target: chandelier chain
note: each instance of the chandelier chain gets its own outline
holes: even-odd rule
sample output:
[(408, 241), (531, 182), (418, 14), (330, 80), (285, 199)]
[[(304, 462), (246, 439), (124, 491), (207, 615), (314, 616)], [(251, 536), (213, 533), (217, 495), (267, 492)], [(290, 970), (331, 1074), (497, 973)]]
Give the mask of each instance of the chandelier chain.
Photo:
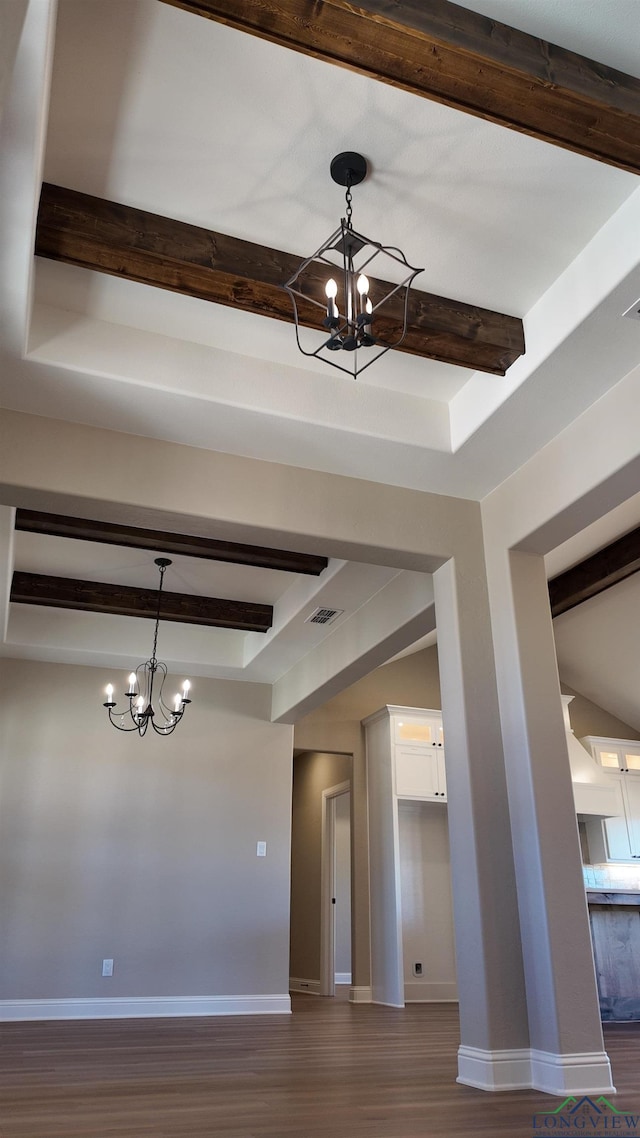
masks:
[(163, 582), (166, 566), (162, 565), (159, 566), (160, 576), (160, 583), (158, 593), (158, 597), (155, 628), (153, 646), (151, 659), (150, 663), (155, 666), (156, 662), (156, 652), (159, 628)]
[(348, 175), (346, 194), (345, 193), (346, 207), (346, 225), (348, 229), (352, 229), (352, 204), (351, 181), (351, 177)]

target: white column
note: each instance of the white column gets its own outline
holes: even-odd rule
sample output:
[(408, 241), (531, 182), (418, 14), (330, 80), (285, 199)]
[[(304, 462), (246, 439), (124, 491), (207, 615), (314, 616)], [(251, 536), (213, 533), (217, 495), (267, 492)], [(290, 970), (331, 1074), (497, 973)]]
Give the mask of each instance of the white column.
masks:
[(458, 1080), (487, 1090), (529, 1086), (558, 1095), (613, 1091), (608, 1057), (604, 1051), (546, 581), (541, 557), (493, 552), (487, 574), (482, 559), (451, 560), (434, 574), (446, 750), (448, 801), (461, 1031)]
[(488, 550), (488, 578), (519, 907), (534, 1087), (557, 1094), (611, 1092), (613, 1088), (609, 1061), (604, 1049), (579, 844), (547, 586), (543, 558), (529, 553)]
[(459, 1052), (459, 1081), (490, 1091), (531, 1086), (528, 1026), (513, 856), (484, 563), (480, 549), (476, 565), (463, 567), (452, 558), (434, 574), (443, 714), (461, 1040)]

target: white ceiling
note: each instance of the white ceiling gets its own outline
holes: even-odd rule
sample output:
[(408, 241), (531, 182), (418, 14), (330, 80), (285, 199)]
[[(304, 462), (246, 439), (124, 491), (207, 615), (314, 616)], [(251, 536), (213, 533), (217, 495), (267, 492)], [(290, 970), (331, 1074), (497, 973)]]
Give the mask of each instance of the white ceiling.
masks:
[[(2, 405), (11, 408), (295, 465), (480, 500), (640, 362), (640, 324), (620, 316), (640, 295), (640, 256), (629, 236), (640, 223), (640, 192), (637, 177), (151, 0), (59, 0), (50, 89), (38, 57), (50, 0), (32, 0), (25, 25), (27, 56), (16, 91), (21, 115), (5, 118), (6, 169), (1, 190)], [(356, 147), (370, 161), (370, 177), (354, 191), (354, 222), (365, 234), (402, 247), (412, 262), (425, 266), (419, 288), (523, 317), (528, 350), (503, 379), (391, 352), (356, 382), (298, 354), (290, 325), (45, 260), (32, 261), (32, 224), (41, 178), (306, 257), (335, 227), (343, 211), (343, 192), (328, 177), (332, 155)], [(317, 580), (175, 558), (173, 590), (275, 603), (275, 631), (266, 637), (208, 629), (166, 628), (164, 657), (199, 674), (272, 681), (303, 658), (331, 631), (303, 624), (317, 603), (346, 609), (345, 622), (366, 603), (382, 605), (395, 571), (335, 563)], [(469, 7), (640, 77), (640, 24), (637, 0), (475, 0)], [(13, 606), (3, 653), (104, 664), (146, 651), (150, 622)], [(152, 555), (19, 533), (14, 547), (17, 568), (154, 587)], [(640, 521), (640, 508), (634, 507), (570, 545), (547, 561), (551, 576)], [(590, 622), (570, 645), (565, 627), (581, 625), (584, 606), (563, 618), (562, 665), (580, 691), (576, 661), (597, 631)], [(592, 675), (580, 681), (596, 691)]]

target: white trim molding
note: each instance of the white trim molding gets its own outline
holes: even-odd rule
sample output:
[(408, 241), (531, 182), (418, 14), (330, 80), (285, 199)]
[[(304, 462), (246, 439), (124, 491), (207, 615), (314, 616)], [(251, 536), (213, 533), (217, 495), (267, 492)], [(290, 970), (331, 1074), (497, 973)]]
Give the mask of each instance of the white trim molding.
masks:
[(539, 1090), (558, 1095), (576, 1094), (615, 1093), (609, 1059), (606, 1052), (558, 1054), (531, 1049), (531, 1086)]
[(531, 1088), (531, 1061), (529, 1049), (519, 1049), (492, 1051), (461, 1045), (458, 1051), (458, 1082), (488, 1091), (496, 1091)]
[(288, 993), (275, 995), (176, 997), (134, 997), (6, 1000), (0, 1002), (0, 1021), (82, 1019), (205, 1016), (219, 1016), (291, 1013), (291, 1001)]
[(370, 986), (351, 986), (349, 994), (349, 1002), (358, 1003), (372, 1003), (372, 990)]
[(320, 979), (311, 980), (302, 978), (289, 977), (289, 987), (290, 991), (301, 992), (317, 995), (321, 995), (321, 990)]
[(458, 1082), (484, 1090), (495, 1091), (519, 1089), (533, 1089), (555, 1095), (615, 1093), (608, 1056), (605, 1052), (568, 1054), (563, 1055), (531, 1049), (492, 1051), (462, 1045), (458, 1052)]

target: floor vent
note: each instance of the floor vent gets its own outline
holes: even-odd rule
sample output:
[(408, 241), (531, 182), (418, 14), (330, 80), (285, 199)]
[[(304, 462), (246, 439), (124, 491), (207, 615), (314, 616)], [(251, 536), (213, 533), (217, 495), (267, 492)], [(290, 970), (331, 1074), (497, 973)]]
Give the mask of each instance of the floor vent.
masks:
[(337, 617), (343, 614), (345, 610), (318, 607), (305, 619), (305, 623), (315, 623), (325, 625), (332, 623)]

